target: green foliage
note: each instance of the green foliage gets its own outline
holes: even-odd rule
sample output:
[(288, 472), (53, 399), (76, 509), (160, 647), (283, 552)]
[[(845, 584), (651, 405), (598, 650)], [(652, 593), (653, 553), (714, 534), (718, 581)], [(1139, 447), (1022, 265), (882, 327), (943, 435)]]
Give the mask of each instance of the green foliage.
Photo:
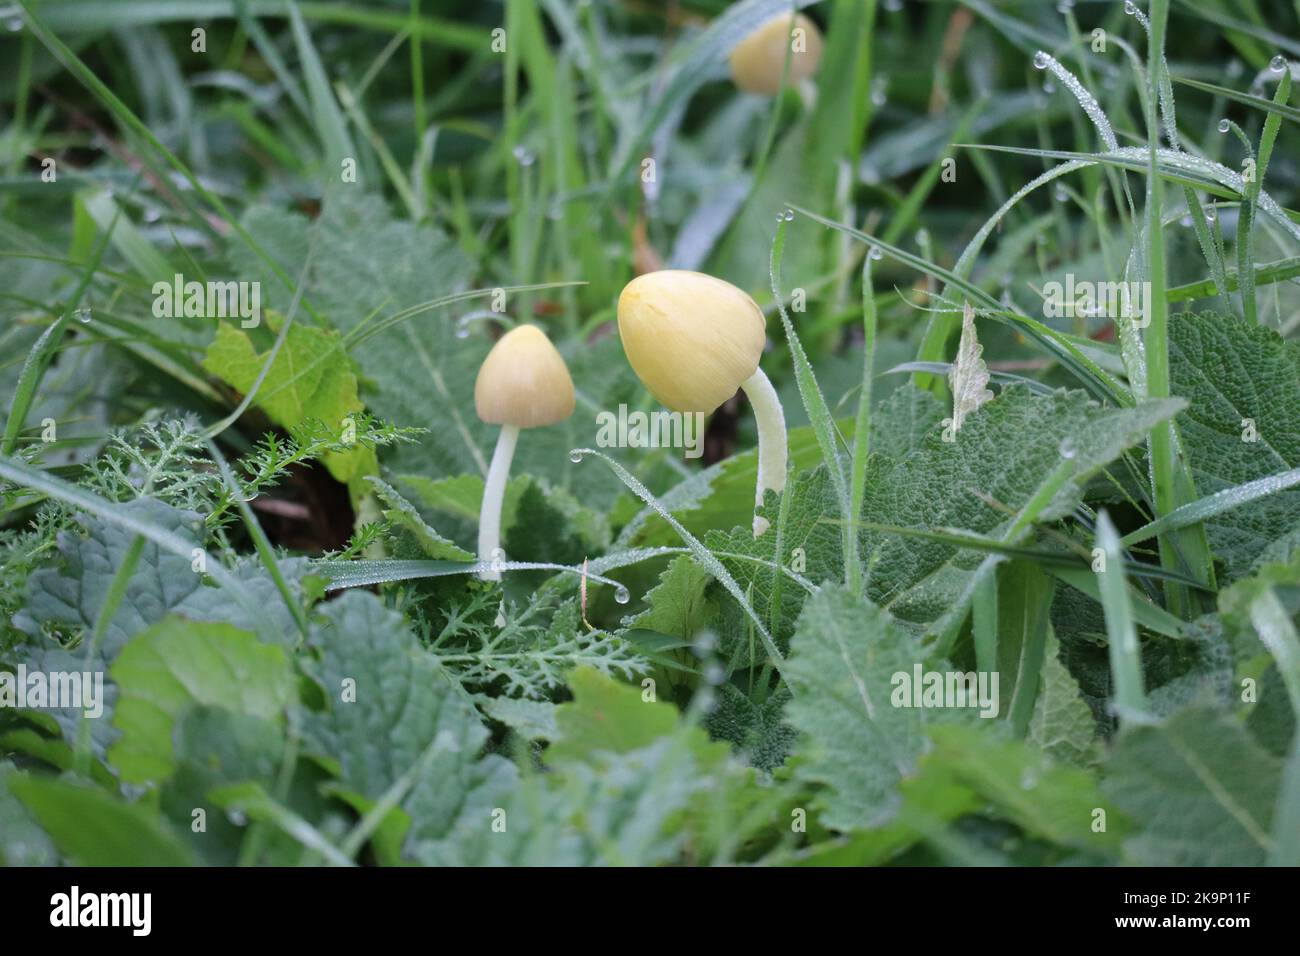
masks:
[[(1296, 30), (1295, 11), (1156, 1), (1138, 18), (1109, 5), (795, 2), (823, 31), (817, 75), (767, 98), (736, 91), (725, 64), (736, 43), (791, 0), (675, 5), (446, 0), (433, 4), (205, 4), (206, 57), (188, 49), (195, 3), (28, 3), (0, 39), (0, 410), (0, 865), (1247, 865), (1300, 863), (1300, 327), (1294, 64), (1269, 65)], [(607, 445), (602, 416), (661, 411), (626, 361), (617, 327), (618, 292), (635, 275), (661, 267), (708, 271), (750, 293), (770, 326), (760, 365), (785, 405), (790, 474), (756, 509), (769, 527), (753, 536), (758, 427), (742, 394), (709, 415), (698, 461), (678, 448)], [(475, 569), (487, 466), (501, 427), (478, 419), (475, 375), (501, 334), (526, 322), (544, 329), (570, 368), (577, 407), (567, 420), (521, 433), (505, 491), (500, 540), (512, 563), (498, 580)], [(261, 323), (231, 313), (163, 316), (155, 283), (168, 287), (184, 281), (258, 283)], [(17, 700), (17, 674), (103, 677), (99, 716), (80, 699)], [(901, 688), (918, 674), (998, 679), (994, 712)], [(1141, 282), (1141, 322), (1099, 295), (1066, 303), (1053, 289)], [(1052, 80), (1027, 85), (1040, 46)], [(495, 26), (510, 36), (502, 57), (486, 47)]]

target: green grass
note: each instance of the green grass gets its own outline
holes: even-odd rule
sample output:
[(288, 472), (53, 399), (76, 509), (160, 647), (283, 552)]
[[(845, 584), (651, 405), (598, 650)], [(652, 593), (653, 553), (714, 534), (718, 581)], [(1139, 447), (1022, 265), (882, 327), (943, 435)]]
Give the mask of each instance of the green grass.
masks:
[[(657, 5), (561, 0), (326, 2), (278, 0), (53, 0), (25, 3), (0, 48), (0, 670), (81, 662), (104, 671), (120, 702), (101, 720), (0, 710), (0, 814), (20, 836), (0, 839), (0, 862), (279, 864), (1295, 864), (1300, 666), (1294, 587), (1300, 576), (1300, 108), (1293, 100), (1298, 9), (1224, 0), (1085, 4), (748, 0)], [(763, 365), (785, 404), (792, 471), (759, 539), (751, 533), (756, 433), (740, 398), (711, 414), (702, 461), (670, 448), (598, 447), (597, 413), (660, 410), (628, 365), (617, 336), (617, 296), (633, 275), (661, 267), (707, 271), (749, 292), (768, 320)], [(479, 581), (472, 548), (494, 427), (477, 420), (474, 374), (501, 332), (526, 321), (543, 327), (570, 367), (575, 415), (522, 436), (503, 507), (504, 582)], [(766, 19), (798, 7), (825, 35), (817, 75), (794, 85), (791, 51), (772, 64), (783, 90), (769, 99), (739, 94), (726, 75), (729, 51)], [(948, 710), (891, 707), (891, 678), (912, 668), (999, 675), (998, 716), (956, 727)], [(190, 281), (259, 283), (258, 326), (210, 314), (156, 318), (153, 285), (178, 273)], [(1053, 315), (1046, 290), (1064, 283), (1150, 283), (1144, 321), (1077, 308)], [(173, 808), (203, 799), (231, 814), (202, 837)], [(954, 412), (949, 382), (985, 375), (995, 395)], [(1094, 835), (1083, 807), (1107, 806), (1113, 828)], [(957, 346), (966, 305), (983, 353)], [(1196, 817), (1159, 813), (1173, 799), (1196, 800)], [(808, 831), (790, 829), (788, 807), (808, 807)], [(358, 700), (335, 706), (342, 682), (356, 678)], [(509, 813), (509, 837), (492, 832), (493, 809)], [(399, 721), (375, 686), (407, 702)]]

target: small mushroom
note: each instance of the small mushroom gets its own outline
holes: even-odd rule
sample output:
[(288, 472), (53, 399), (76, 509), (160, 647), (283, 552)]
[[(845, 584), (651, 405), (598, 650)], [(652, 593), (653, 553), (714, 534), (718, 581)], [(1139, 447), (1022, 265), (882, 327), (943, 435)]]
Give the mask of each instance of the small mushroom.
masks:
[(786, 50), (790, 50), (789, 82), (794, 87), (815, 73), (821, 58), (823, 43), (820, 31), (814, 22), (802, 13), (794, 14), (793, 26), (790, 13), (780, 13), (758, 27), (735, 46), (730, 56), (731, 75), (736, 86), (744, 92), (770, 96), (779, 92), (786, 58)]
[[(620, 335), (629, 363), (650, 392), (667, 407), (680, 412), (711, 413), (739, 389), (744, 390), (754, 410), (758, 431), (758, 475), (755, 503), (761, 506), (766, 488), (781, 492), (786, 479), (787, 442), (783, 410), (774, 388), (758, 364), (767, 338), (765, 315), (750, 296), (730, 283), (702, 273), (679, 270), (662, 270), (641, 275), (626, 285), (619, 298), (617, 312)], [(766, 520), (755, 515), (753, 527), (756, 538), (769, 526)]]
[[(486, 478), (480, 513), (478, 553), (481, 562), (491, 562), (500, 545), (501, 511), (510, 467), (520, 430), (551, 425), (567, 419), (575, 409), (574, 385), (563, 358), (542, 330), (532, 325), (522, 325), (510, 331), (495, 344), (480, 367), (475, 386), (475, 403), (478, 417), (486, 423), (502, 425)], [(480, 572), (482, 580), (501, 580), (500, 571), (488, 569)]]

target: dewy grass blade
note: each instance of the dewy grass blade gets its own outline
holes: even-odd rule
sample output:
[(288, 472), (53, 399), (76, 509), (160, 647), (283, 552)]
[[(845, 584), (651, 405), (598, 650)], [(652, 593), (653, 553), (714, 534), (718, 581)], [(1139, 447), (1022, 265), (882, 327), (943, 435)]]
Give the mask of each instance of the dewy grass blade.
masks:
[(770, 257), (770, 277), (774, 298), (790, 348), (797, 387), (817, 439), (823, 461), (828, 471), (845, 524), (843, 533), (847, 580), (861, 579), (856, 544), (850, 539), (851, 521), (848, 490), (838, 446), (835, 422), (819, 386), (807, 355), (789, 317), (780, 288), (780, 273), (787, 221), (783, 216), (777, 226)]
[(65, 313), (47, 327), (38, 338), (29, 352), (18, 379), (0, 447), (0, 455), (10, 456), (15, 448), (27, 414), (33, 402), (36, 390), (52, 355), (57, 348), (68, 325), (69, 315)]
[(826, 218), (797, 205), (790, 203), (790, 208), (826, 226), (843, 232), (957, 289), (973, 302), (978, 303), (980, 313), (1015, 328), (1038, 343), (1073, 373), (1096, 398), (1106, 400), (1118, 406), (1131, 406), (1134, 402), (1132, 395), (1117, 381), (1105, 372), (1071, 343), (1068, 337), (1033, 319), (1015, 312), (1005, 311), (997, 300), (969, 280), (953, 272), (850, 226)]
[(1286, 489), (1300, 485), (1300, 469), (1293, 469), (1228, 488), (1181, 506), (1165, 515), (1124, 536), (1121, 542), (1125, 547), (1147, 540), (1160, 534), (1202, 522), (1209, 518)]
[[(150, 129), (65, 43), (56, 36), (34, 12), (29, 0), (22, 0), (26, 21), (31, 31), (68, 70), (101, 101), (110, 113), (127, 128), (141, 137), (170, 165), (186, 179), (195, 192), (223, 218), (255, 255), (263, 261), (277, 278), (289, 289), (293, 288), (289, 277), (274, 257), (248, 233), (222, 200), (208, 189), (202, 182)], [(212, 230), (202, 214), (196, 217), (201, 226)], [(306, 304), (307, 311), (315, 318), (319, 318), (310, 304)]]
[(1123, 568), (1123, 549), (1117, 533), (1107, 513), (1103, 510), (1098, 513), (1096, 545), (1101, 552), (1102, 568), (1097, 574), (1102, 604), (1105, 616), (1116, 713), (1124, 726), (1145, 712), (1146, 706), (1139, 646)]
[(846, 580), (851, 591), (856, 594), (862, 593), (863, 586), (860, 544), (858, 530), (865, 497), (866, 471), (870, 448), (871, 420), (873, 393), (875, 347), (878, 320), (871, 276), (871, 255), (863, 256), (862, 276), (863, 346), (863, 369), (854, 434), (851, 464), (848, 514), (849, 536), (846, 558), (851, 563), (846, 570)]
[(774, 666), (780, 671), (785, 659), (775, 644), (765, 625), (759, 617), (733, 577), (716, 557), (671, 514), (640, 481), (609, 456), (594, 449), (583, 448), (574, 450), (574, 454), (582, 456), (590, 454), (603, 459), (619, 479), (639, 498), (654, 509), (673, 529), (691, 550), (692, 554), (723, 586), (738, 603), (755, 626)]
[(1300, 123), (1300, 109), (1287, 105), (1286, 99), (1276, 100), (1237, 91), (1230, 88), (1187, 78), (1189, 77), (1171, 77), (1172, 82), (1205, 92), (1269, 113), (1277, 115), (1292, 122)]

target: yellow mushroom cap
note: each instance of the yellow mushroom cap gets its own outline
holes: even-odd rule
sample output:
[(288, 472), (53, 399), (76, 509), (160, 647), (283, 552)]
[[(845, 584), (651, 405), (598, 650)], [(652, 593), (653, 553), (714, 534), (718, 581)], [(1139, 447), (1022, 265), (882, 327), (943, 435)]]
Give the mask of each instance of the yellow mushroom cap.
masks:
[(476, 413), (484, 422), (528, 428), (550, 425), (568, 418), (575, 409), (574, 386), (565, 362), (544, 332), (533, 325), (521, 325), (510, 331), (495, 344), (480, 368), (475, 385)]
[(766, 95), (773, 95), (779, 92), (788, 44), (791, 52), (788, 83), (793, 86), (815, 73), (821, 58), (823, 43), (820, 31), (814, 22), (802, 13), (796, 14), (793, 29), (790, 23), (790, 13), (781, 13), (762, 24), (734, 47), (730, 57), (731, 74), (735, 85), (744, 92)]
[(620, 336), (630, 364), (645, 385), (661, 403), (676, 411), (710, 413), (726, 400), (756, 371), (766, 338), (766, 319), (750, 295), (727, 282), (702, 273), (678, 270), (663, 270), (640, 275), (625, 286), (619, 298), (617, 313)]

